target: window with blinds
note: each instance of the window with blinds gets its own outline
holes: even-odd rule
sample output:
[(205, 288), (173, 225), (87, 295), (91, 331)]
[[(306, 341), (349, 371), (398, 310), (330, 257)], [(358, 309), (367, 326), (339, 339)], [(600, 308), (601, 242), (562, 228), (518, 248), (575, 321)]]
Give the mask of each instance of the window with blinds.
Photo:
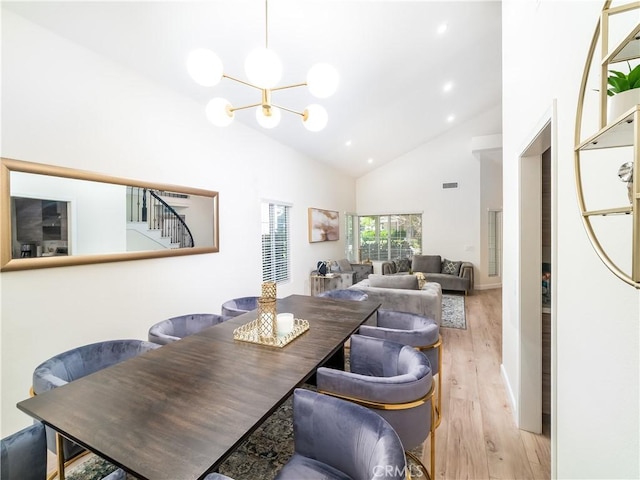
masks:
[(289, 228), (290, 206), (272, 203), (263, 202), (261, 206), (262, 259), (263, 277), (263, 281), (274, 281), (277, 283), (285, 282), (290, 280), (290, 239)]

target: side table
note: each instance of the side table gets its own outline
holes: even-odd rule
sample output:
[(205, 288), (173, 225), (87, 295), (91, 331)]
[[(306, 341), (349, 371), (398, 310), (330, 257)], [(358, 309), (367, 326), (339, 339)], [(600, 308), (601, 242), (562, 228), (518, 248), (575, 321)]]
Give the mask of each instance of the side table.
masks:
[(338, 289), (343, 287), (343, 281), (342, 277), (338, 274), (328, 274), (324, 276), (320, 275), (312, 274), (310, 276), (310, 283), (311, 295), (315, 296), (325, 291), (331, 290)]

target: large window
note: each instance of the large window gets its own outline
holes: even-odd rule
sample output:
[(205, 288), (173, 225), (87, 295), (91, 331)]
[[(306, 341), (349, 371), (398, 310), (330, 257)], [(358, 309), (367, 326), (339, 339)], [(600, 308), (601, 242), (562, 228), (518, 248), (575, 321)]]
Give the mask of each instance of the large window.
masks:
[(290, 280), (290, 251), (289, 228), (290, 206), (282, 205), (271, 203), (263, 202), (261, 206), (262, 255), (263, 275), (263, 281), (274, 281), (278, 283), (286, 282)]
[(391, 215), (359, 216), (359, 229), (360, 261), (367, 260), (386, 260), (409, 257), (415, 254), (420, 254), (422, 249), (422, 219), (421, 214), (395, 214)]

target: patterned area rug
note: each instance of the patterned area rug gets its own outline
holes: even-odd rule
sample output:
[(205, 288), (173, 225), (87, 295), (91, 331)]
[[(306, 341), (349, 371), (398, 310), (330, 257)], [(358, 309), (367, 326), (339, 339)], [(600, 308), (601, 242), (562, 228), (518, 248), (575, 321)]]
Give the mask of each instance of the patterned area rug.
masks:
[[(269, 480), (274, 478), (277, 473), (293, 454), (292, 396), (290, 397), (233, 453), (226, 460), (219, 468), (218, 471), (236, 480)], [(87, 461), (75, 468), (67, 469), (65, 476), (67, 480), (99, 480), (117, 468), (93, 454)], [(127, 480), (138, 480), (134, 476), (127, 474)]]
[(465, 295), (443, 294), (442, 303), (443, 303), (442, 320), (441, 326), (444, 327), (451, 328), (466, 329), (465, 302)]

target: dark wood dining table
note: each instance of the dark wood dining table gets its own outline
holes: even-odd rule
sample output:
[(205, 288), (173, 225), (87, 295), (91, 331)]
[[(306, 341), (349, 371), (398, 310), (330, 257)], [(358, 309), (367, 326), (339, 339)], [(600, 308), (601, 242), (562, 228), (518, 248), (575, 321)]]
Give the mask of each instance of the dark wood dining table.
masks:
[(256, 318), (256, 311), (247, 313), (200, 332), (18, 403), (19, 409), (49, 426), (61, 434), (141, 479), (156, 480), (181, 480), (200, 479), (216, 469), (295, 389), (313, 376), (317, 368), (341, 353), (345, 342), (358, 327), (372, 317), (380, 304), (372, 300), (358, 301), (335, 300), (299, 295), (293, 295), (277, 301), (278, 312), (292, 312), (294, 317), (309, 320), (310, 329), (282, 348), (234, 340), (232, 330)]

